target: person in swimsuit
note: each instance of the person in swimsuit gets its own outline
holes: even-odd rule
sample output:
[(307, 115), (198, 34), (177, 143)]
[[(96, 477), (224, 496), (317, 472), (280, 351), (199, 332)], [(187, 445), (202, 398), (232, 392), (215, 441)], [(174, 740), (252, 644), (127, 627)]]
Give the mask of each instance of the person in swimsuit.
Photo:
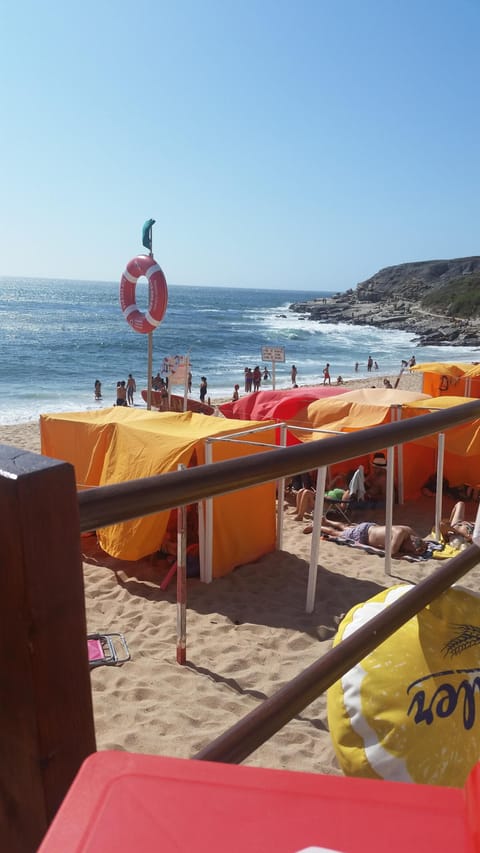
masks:
[[(296, 521), (302, 521), (305, 515), (310, 517), (314, 509), (316, 491), (312, 483), (306, 484), (296, 492), (296, 513), (294, 517)], [(351, 495), (348, 489), (349, 475), (339, 473), (332, 481), (329, 488), (325, 493), (325, 498), (341, 502), (350, 500)], [(345, 508), (346, 504), (340, 504), (342, 508)]]
[[(362, 545), (368, 545), (377, 549), (384, 550), (386, 541), (386, 527), (372, 522), (365, 522), (355, 525), (350, 525), (337, 521), (326, 520), (321, 526), (322, 534), (338, 537)], [(424, 553), (428, 547), (426, 542), (414, 532), (411, 527), (404, 525), (393, 525), (391, 529), (391, 556), (406, 554), (419, 555)], [(304, 529), (304, 533), (312, 532), (312, 524)]]
[(461, 544), (472, 542), (473, 535), (475, 524), (465, 520), (465, 503), (462, 501), (458, 501), (453, 508), (450, 518), (442, 520), (440, 524), (440, 530), (443, 538), (447, 543), (454, 539), (464, 540)]
[(127, 401), (126, 397), (127, 395), (126, 388), (126, 384), (124, 380), (117, 382), (117, 386), (116, 393), (117, 393), (116, 404), (118, 406), (127, 406)]
[(127, 399), (128, 405), (133, 406), (134, 404), (134, 393), (136, 390), (136, 384), (135, 380), (131, 374), (129, 374), (126, 386), (127, 392)]

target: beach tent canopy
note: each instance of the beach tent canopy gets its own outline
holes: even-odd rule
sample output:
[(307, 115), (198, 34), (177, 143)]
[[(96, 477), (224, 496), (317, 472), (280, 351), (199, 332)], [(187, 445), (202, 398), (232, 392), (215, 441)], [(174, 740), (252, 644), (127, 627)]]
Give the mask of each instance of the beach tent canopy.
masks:
[(476, 363), (448, 362), (419, 363), (410, 369), (423, 373), (423, 392), (435, 396), (469, 396), (476, 397), (480, 396), (480, 364)]
[[(288, 429), (300, 442), (313, 441), (329, 437), (334, 432), (352, 432), (380, 425), (399, 418), (399, 411), (403, 404), (419, 399), (427, 399), (427, 395), (398, 389), (374, 388), (360, 388), (332, 399), (313, 402), (288, 421)], [(330, 466), (330, 476), (340, 472), (350, 475), (360, 464), (369, 469), (371, 461), (370, 456), (364, 456)], [(397, 411), (392, 412), (392, 407), (398, 407)]]
[[(70, 462), (74, 467), (78, 488), (108, 485), (177, 470), (179, 463), (188, 466), (204, 464), (206, 440), (238, 433), (238, 440), (226, 442), (213, 441), (213, 462), (265, 451), (274, 446), (278, 430), (274, 427), (255, 436), (245, 434), (257, 426), (265, 427), (265, 423), (232, 421), (190, 413), (160, 413), (123, 407), (75, 413), (45, 414), (40, 417), (41, 448), (43, 454)], [(213, 502), (213, 577), (225, 574), (235, 567), (256, 559), (276, 547), (275, 482), (216, 497)], [(151, 554), (159, 549), (164, 539), (170, 515), (167, 511), (103, 528), (97, 532), (100, 545), (111, 556), (128, 560), (136, 560)], [(256, 446), (262, 441), (268, 446)]]
[(348, 389), (341, 386), (316, 386), (294, 389), (272, 390), (265, 390), (247, 394), (239, 400), (222, 404), (218, 408), (226, 418), (233, 418), (243, 420), (266, 420), (275, 419), (283, 421), (287, 421), (301, 409), (305, 408), (309, 403), (319, 399), (328, 398), (347, 393)]
[(340, 397), (312, 402), (288, 420), (289, 427), (301, 441), (315, 440), (322, 437), (320, 433), (295, 431), (295, 427), (350, 432), (375, 426), (390, 421), (392, 406), (400, 406), (405, 403), (424, 398), (428, 396), (417, 392), (392, 389), (376, 388), (363, 388), (345, 393)]

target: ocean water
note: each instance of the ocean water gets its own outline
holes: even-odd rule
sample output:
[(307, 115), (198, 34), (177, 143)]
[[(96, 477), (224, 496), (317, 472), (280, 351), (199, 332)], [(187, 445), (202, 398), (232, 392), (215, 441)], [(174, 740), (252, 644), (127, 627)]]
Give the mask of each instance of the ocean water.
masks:
[[(289, 388), (291, 364), (297, 365), (299, 386), (322, 382), (322, 368), (328, 360), (333, 382), (339, 374), (345, 379), (366, 376), (368, 355), (379, 363), (379, 375), (397, 376), (402, 359), (415, 354), (417, 361), (479, 360), (479, 351), (453, 347), (415, 347), (410, 333), (341, 324), (320, 324), (288, 310), (291, 303), (331, 294), (324, 292), (181, 286), (170, 285), (168, 306), (164, 319), (153, 335), (153, 373), (161, 369), (163, 357), (189, 354), (193, 379), (192, 396), (197, 397), (201, 374), (207, 376), (209, 396), (213, 399), (230, 398), (235, 382), (243, 392), (243, 368), (262, 366), (261, 346), (284, 346), (286, 362), (276, 364), (276, 388)], [(0, 425), (36, 420), (40, 413), (83, 410), (113, 405), (117, 381), (133, 374), (137, 383), (136, 405), (144, 406), (139, 390), (147, 387), (148, 336), (135, 332), (124, 319), (119, 304), (119, 282), (87, 282), (68, 280), (0, 278)], [(137, 286), (137, 305), (145, 311), (148, 301), (148, 284), (140, 280)], [(97, 378), (102, 382), (102, 401), (94, 402), (94, 383)], [(359, 371), (354, 373), (354, 362), (359, 361)], [(272, 388), (271, 380), (261, 387)], [(375, 385), (375, 371), (370, 375)]]

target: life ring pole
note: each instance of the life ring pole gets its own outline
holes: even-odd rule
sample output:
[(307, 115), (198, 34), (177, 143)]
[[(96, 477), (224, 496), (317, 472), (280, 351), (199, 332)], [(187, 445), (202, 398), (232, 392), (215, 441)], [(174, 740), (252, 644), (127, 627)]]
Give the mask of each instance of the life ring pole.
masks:
[(152, 383), (153, 361), (153, 332), (148, 333), (148, 356), (147, 379), (148, 379), (147, 386), (147, 410), (151, 410), (152, 394)]

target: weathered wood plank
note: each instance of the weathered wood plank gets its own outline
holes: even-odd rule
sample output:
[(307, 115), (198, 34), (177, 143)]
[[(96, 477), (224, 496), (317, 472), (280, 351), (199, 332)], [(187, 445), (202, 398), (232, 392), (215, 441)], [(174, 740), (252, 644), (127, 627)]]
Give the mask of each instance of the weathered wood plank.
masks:
[(0, 622), (0, 834), (2, 848), (12, 853), (35, 850), (84, 758), (95, 750), (95, 740), (86, 637), (86, 627), (77, 497), (73, 469), (70, 465), (0, 444), (0, 515), (2, 532)]

